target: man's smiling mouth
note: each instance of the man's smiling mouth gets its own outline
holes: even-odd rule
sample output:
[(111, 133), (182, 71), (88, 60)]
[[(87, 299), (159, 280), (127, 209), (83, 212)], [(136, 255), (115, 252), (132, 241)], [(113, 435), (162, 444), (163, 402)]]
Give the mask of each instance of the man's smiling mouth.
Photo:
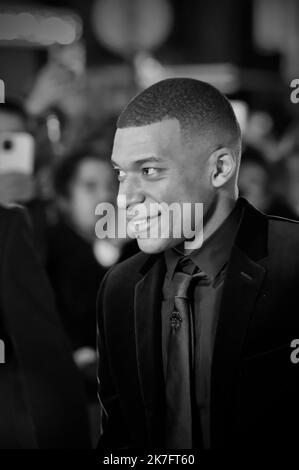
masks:
[(149, 228), (152, 222), (157, 220), (160, 218), (161, 214), (162, 213), (158, 213), (158, 214), (152, 217), (140, 218), (141, 219), (136, 218), (131, 219), (128, 223), (128, 228), (129, 232), (131, 232), (135, 234), (139, 234), (142, 232), (146, 232)]

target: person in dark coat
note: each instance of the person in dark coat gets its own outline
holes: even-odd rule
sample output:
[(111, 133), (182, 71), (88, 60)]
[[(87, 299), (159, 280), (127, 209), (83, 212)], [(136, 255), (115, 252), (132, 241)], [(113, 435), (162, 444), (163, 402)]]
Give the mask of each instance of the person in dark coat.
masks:
[(0, 449), (65, 449), (90, 448), (90, 442), (85, 395), (76, 366), (73, 361), (69, 344), (56, 311), (52, 292), (33, 245), (29, 217), (23, 208), (18, 206), (8, 207), (0, 206), (0, 263), (1, 269), (0, 292), (0, 336), (5, 346), (5, 361), (0, 367)]

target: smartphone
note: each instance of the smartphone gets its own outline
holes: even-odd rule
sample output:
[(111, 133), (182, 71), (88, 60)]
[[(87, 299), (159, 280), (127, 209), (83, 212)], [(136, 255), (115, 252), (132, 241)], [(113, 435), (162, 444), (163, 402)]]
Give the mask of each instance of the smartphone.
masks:
[(34, 168), (34, 138), (28, 133), (0, 133), (0, 173), (22, 173), (28, 175), (32, 175)]

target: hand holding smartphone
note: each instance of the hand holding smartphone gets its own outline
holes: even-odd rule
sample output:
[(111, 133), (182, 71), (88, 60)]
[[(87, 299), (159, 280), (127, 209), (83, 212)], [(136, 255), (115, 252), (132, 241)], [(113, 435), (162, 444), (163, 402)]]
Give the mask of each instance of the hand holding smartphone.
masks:
[(20, 173), (28, 175), (32, 175), (34, 167), (34, 139), (30, 134), (23, 132), (25, 133), (0, 133), (0, 174), (11, 173)]

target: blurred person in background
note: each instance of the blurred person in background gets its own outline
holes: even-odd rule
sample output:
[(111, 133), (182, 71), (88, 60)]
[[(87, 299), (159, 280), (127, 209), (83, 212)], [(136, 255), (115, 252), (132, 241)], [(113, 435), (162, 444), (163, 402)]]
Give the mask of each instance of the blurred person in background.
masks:
[(271, 164), (276, 163), (281, 157), (284, 145), (281, 144), (281, 137), (289, 118), (286, 114), (283, 107), (280, 107), (276, 102), (276, 105), (272, 105), (270, 110), (267, 107), (259, 109), (251, 109), (248, 115), (245, 131), (243, 135), (243, 149), (245, 145), (262, 153), (265, 160)]
[[(40, 259), (44, 257), (45, 243), (45, 229), (47, 225), (47, 207), (45, 202), (41, 196), (38, 171), (41, 167), (39, 160), (44, 158), (36, 144), (36, 135), (32, 132), (34, 128), (33, 122), (20, 101), (9, 99), (0, 106), (0, 204), (20, 203), (25, 206), (28, 210), (33, 228), (33, 232), (34, 242)], [(13, 166), (9, 161), (13, 159)], [(45, 154), (45, 145), (42, 150)], [(50, 152), (48, 147), (46, 152)]]
[(1, 267), (0, 336), (5, 345), (5, 363), (0, 365), (0, 449), (67, 449), (90, 448), (89, 433), (85, 400), (85, 395), (78, 372), (73, 361), (70, 347), (55, 309), (52, 293), (41, 265), (36, 255), (36, 250), (25, 211), (17, 206), (7, 208), (0, 205), (0, 263)]
[(283, 195), (278, 193), (277, 188), (277, 182), (281, 181), (283, 177), (279, 170), (278, 174), (275, 170), (278, 164), (272, 165), (266, 160), (261, 152), (248, 146), (243, 153), (240, 167), (238, 180), (240, 195), (247, 199), (257, 208), (267, 214), (274, 215), (291, 219), (296, 219), (296, 214), (291, 205)]
[[(97, 399), (96, 373), (96, 298), (99, 284), (108, 268), (125, 257), (136, 252), (135, 242), (126, 243), (122, 240), (100, 240), (96, 238), (95, 227), (97, 219), (95, 215), (96, 206), (102, 202), (108, 202), (115, 205), (117, 188), (116, 181), (112, 167), (105, 155), (95, 153), (86, 148), (68, 156), (59, 163), (54, 173), (54, 186), (56, 194), (59, 217), (56, 223), (49, 227), (47, 239), (48, 243), (47, 270), (55, 295), (59, 313), (73, 349), (73, 357), (80, 371), (87, 390), (90, 407), (90, 417), (93, 434), (98, 432), (99, 417)], [(94, 435), (94, 442), (97, 442), (98, 436)]]
[(259, 209), (266, 212), (270, 202), (271, 195), (268, 188), (269, 178), (269, 166), (267, 162), (264, 158), (261, 152), (252, 148), (247, 148), (243, 153), (239, 173), (239, 179), (238, 179), (240, 194)]
[[(0, 432), (0, 448), (15, 447), (67, 448), (88, 447), (89, 443), (84, 391), (70, 353), (70, 349), (54, 306), (51, 292), (37, 257), (41, 257), (44, 243), (43, 237), (46, 224), (46, 216), (43, 203), (39, 198), (36, 190), (35, 157), (35, 142), (31, 132), (30, 118), (19, 100), (8, 99), (0, 107), (0, 185), (1, 223), (4, 232), (0, 235), (0, 242), (3, 246), (2, 253), (3, 272), (2, 303), (0, 307), (2, 331), (7, 353), (7, 363), (1, 367), (2, 402), (7, 409), (3, 415), (2, 426)], [(4, 205), (12, 205), (17, 202), (27, 207), (30, 218), (26, 221), (22, 209), (5, 209)], [(72, 401), (67, 395), (72, 394)]]

